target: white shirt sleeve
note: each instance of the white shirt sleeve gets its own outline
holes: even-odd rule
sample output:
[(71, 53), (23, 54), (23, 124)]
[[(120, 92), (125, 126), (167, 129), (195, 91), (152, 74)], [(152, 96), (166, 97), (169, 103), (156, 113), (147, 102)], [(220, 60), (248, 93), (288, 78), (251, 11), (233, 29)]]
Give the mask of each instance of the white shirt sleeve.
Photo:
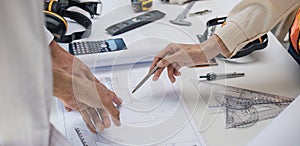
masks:
[(64, 138), (55, 131), (51, 130), (49, 116), (52, 97), (53, 88), (52, 70), (50, 50), (47, 46), (45, 40), (45, 33), (43, 29), (44, 17), (42, 11), (43, 1), (31, 0), (22, 1), (8, 0), (0, 0), (0, 19), (10, 21), (1, 21), (0, 26), (0, 63), (1, 61), (0, 84), (0, 146), (59, 146), (65, 146), (65, 143), (61, 142)]
[(237, 53), (240, 49), (250, 42), (260, 37), (269, 31), (278, 23), (285, 18), (292, 12), (300, 6), (300, 0), (243, 0), (233, 8), (228, 16), (227, 20), (226, 25), (221, 28), (222, 29), (217, 30), (215, 34), (223, 41), (226, 46), (228, 50), (225, 53), (222, 49), (222, 54), (227, 57), (231, 57)]
[(54, 37), (48, 29), (44, 26), (44, 29), (46, 37), (46, 41), (48, 45), (49, 45), (54, 38)]

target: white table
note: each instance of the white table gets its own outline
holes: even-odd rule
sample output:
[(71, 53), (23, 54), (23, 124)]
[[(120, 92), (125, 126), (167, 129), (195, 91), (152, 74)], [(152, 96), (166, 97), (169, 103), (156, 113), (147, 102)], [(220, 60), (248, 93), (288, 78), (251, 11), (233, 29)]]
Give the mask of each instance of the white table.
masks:
[[(242, 78), (229, 79), (225, 81), (216, 81), (222, 84), (226, 83), (227, 85), (244, 88), (256, 91), (258, 91), (290, 97), (295, 97), (300, 94), (300, 80), (299, 76), (300, 72), (298, 64), (291, 58), (287, 52), (276, 39), (272, 34), (269, 34), (270, 42), (267, 48), (264, 50), (253, 53), (249, 57), (257, 59), (255, 62), (242, 64), (228, 63), (224, 63), (226, 72), (245, 72), (246, 76)], [(220, 145), (225, 146), (238, 146), (245, 145), (253, 139), (271, 120), (261, 121), (250, 127), (237, 129), (225, 129), (225, 123), (224, 114), (219, 114), (209, 126), (206, 124), (212, 120), (206, 118), (210, 116), (205, 113), (206, 106), (202, 101), (197, 102), (199, 95), (189, 80), (193, 75), (196, 79), (200, 74), (204, 75), (212, 69), (196, 69), (196, 71), (192, 71), (188, 68), (184, 68), (182, 71), (183, 73), (181, 81), (182, 81), (184, 85), (182, 91), (185, 98), (190, 107), (196, 108), (194, 115), (194, 119), (199, 123), (204, 123), (199, 127), (201, 132), (206, 140), (208, 146), (216, 146)], [(223, 68), (219, 66), (215, 68)], [(204, 128), (208, 126), (208, 129)]]
[[(191, 79), (197, 79), (198, 77), (212, 71), (217, 72), (245, 72), (246, 76), (242, 78), (238, 78), (219, 81), (216, 82), (225, 83), (232, 86), (291, 97), (295, 97), (300, 94), (300, 77), (299, 79), (300, 70), (298, 64), (291, 58), (287, 52), (270, 32), (269, 35), (269, 44), (267, 48), (261, 51), (258, 51), (245, 58), (237, 61), (245, 63), (225, 62), (218, 59), (219, 65), (207, 68), (181, 68), (182, 76), (178, 79), (177, 84), (182, 86), (182, 94), (186, 102), (190, 108), (196, 122), (199, 126), (200, 131), (206, 141), (208, 146), (238, 146), (245, 145), (255, 137), (271, 120), (262, 121), (257, 123), (252, 127), (240, 129), (225, 129), (225, 122), (223, 113), (216, 115), (214, 120), (211, 120), (205, 110), (207, 107), (203, 101), (199, 100), (198, 92), (191, 82)], [(162, 21), (176, 29), (182, 30), (188, 32), (190, 36), (183, 36), (179, 32), (175, 32), (169, 39), (173, 41), (185, 43), (198, 43), (195, 35), (203, 32), (205, 28), (204, 23), (209, 19), (219, 16), (225, 16), (230, 10), (240, 0), (222, 1), (213, 0), (205, 1), (200, 1), (196, 3), (191, 12), (207, 9), (213, 9), (212, 13), (202, 16), (196, 16), (188, 19), (195, 23), (190, 27), (176, 26), (168, 24), (168, 20), (176, 17), (185, 6), (169, 5), (164, 5), (158, 0), (156, 0), (152, 9), (157, 9), (166, 12), (167, 16)], [(117, 22), (130, 18), (139, 14), (134, 13), (130, 7), (130, 0), (103, 0), (104, 5), (102, 17), (95, 19), (91, 36), (84, 40), (96, 40), (109, 38), (111, 37), (103, 31), (106, 27)], [(123, 38), (129, 44), (135, 41), (139, 37), (151, 35), (159, 36), (160, 33), (164, 38), (162, 32), (165, 31), (154, 27), (156, 25), (148, 25), (142, 29), (122, 34), (118, 36)], [(70, 28), (77, 29), (81, 27), (71, 24)], [(54, 115), (52, 121), (57, 122)], [(161, 32), (155, 34), (154, 30)], [(67, 49), (67, 45), (61, 45)]]

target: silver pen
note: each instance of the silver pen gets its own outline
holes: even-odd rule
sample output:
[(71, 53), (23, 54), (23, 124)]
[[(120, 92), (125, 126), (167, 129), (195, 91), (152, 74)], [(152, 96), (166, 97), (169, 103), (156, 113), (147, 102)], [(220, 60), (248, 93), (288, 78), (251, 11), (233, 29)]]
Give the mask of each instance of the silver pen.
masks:
[(245, 76), (245, 73), (239, 73), (235, 72), (231, 73), (218, 74), (211, 72), (212, 73), (208, 73), (204, 76), (200, 76), (200, 78), (205, 78), (210, 81), (212, 80), (223, 79), (230, 78), (241, 77)]
[[(151, 77), (159, 68), (156, 64), (155, 67), (145, 76), (133, 90), (132, 93), (133, 93), (137, 90)], [(166, 56), (170, 54), (168, 53), (165, 54), (161, 57), (159, 58), (158, 62)]]
[(156, 66), (141, 80), (143, 81), (140, 81), (138, 85), (133, 89), (132, 93), (133, 93), (141, 87), (151, 76), (152, 75), (160, 68), (157, 66)]

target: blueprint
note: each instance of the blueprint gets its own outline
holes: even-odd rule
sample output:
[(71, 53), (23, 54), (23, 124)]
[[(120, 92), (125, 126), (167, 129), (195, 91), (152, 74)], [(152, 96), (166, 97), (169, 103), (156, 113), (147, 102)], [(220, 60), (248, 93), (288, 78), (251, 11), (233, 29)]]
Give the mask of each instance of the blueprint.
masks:
[(205, 146), (204, 140), (200, 134), (186, 106), (179, 90), (168, 81), (166, 75), (163, 75), (161, 80), (154, 82), (150, 80), (145, 83), (136, 93), (131, 94), (132, 90), (136, 85), (144, 76), (148, 72), (148, 68), (143, 68), (126, 69), (122, 71), (115, 69), (109, 72), (102, 71), (101, 73), (95, 73), (96, 77), (105, 85), (123, 99), (123, 103), (119, 108), (121, 115), (121, 120), (122, 124), (119, 128), (113, 125), (102, 133), (93, 134), (88, 131), (80, 116), (77, 112), (66, 112), (61, 103), (58, 103), (60, 118), (64, 127), (65, 135), (74, 146), (86, 145), (97, 146), (113, 146), (136, 145), (188, 146)]

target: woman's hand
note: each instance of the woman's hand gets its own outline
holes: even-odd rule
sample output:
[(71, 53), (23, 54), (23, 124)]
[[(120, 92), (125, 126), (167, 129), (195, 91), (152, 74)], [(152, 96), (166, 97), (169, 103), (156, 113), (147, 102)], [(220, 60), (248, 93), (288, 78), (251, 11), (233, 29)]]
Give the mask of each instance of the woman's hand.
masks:
[(153, 77), (154, 81), (158, 79), (165, 68), (167, 68), (168, 72), (168, 76), (171, 82), (173, 83), (176, 81), (175, 76), (178, 76), (182, 74), (179, 71), (180, 68), (184, 66), (193, 66), (201, 64), (206, 63), (211, 59), (216, 56), (220, 53), (220, 48), (221, 48), (219, 44), (220, 39), (216, 36), (213, 36), (206, 41), (200, 44), (182, 44), (172, 43), (168, 45), (161, 51), (158, 54), (154, 59), (151, 65), (149, 70), (151, 70), (157, 65), (159, 68), (155, 73)]

